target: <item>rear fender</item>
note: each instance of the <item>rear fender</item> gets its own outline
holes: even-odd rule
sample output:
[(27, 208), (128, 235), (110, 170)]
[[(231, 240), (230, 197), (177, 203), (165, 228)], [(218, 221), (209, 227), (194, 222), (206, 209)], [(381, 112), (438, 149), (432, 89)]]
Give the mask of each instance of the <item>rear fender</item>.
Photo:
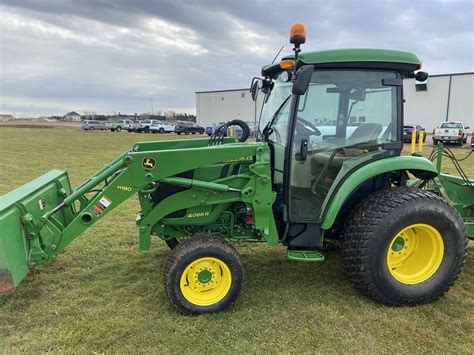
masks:
[(419, 157), (409, 156), (399, 156), (378, 160), (355, 169), (352, 173), (350, 172), (336, 181), (333, 185), (323, 206), (323, 211), (326, 211), (321, 226), (322, 229), (330, 229), (333, 225), (340, 211), (344, 204), (351, 195), (354, 192), (363, 184), (369, 180), (381, 174), (397, 171), (407, 171), (418, 178), (426, 180), (431, 179), (437, 176), (437, 172), (435, 166), (427, 159)]

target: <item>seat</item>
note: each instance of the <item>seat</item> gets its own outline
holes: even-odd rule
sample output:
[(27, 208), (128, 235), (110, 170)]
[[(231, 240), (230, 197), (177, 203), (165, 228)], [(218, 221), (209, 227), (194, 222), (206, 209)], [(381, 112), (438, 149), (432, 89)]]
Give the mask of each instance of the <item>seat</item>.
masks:
[[(317, 188), (324, 180), (333, 181), (342, 167), (344, 161), (362, 154), (367, 151), (363, 146), (355, 148), (342, 148), (335, 153), (334, 150), (317, 153), (312, 156), (311, 165), (311, 171), (312, 175), (317, 177), (315, 181), (313, 181), (311, 189), (313, 194), (317, 194)], [(356, 128), (351, 136), (346, 141), (345, 145), (348, 146), (361, 143), (366, 143), (369, 145), (376, 143), (379, 136), (382, 131), (383, 127), (381, 124), (375, 123), (364, 123)]]
[[(351, 136), (346, 141), (346, 146), (362, 143), (372, 144), (376, 142), (383, 128), (382, 124), (376, 123), (364, 123), (356, 128)], [(336, 154), (334, 156), (331, 162), (331, 166), (342, 166), (343, 161), (350, 157), (356, 156), (363, 153), (363, 147), (357, 148), (343, 148)], [(318, 164), (325, 165), (328, 161), (333, 153), (333, 151), (327, 151), (325, 152), (317, 153), (312, 157), (312, 161)]]

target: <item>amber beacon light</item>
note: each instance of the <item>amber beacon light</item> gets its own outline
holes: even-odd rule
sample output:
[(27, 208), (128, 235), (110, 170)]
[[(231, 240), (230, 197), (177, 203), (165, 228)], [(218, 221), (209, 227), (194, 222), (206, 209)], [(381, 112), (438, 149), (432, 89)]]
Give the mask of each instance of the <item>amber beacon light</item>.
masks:
[(297, 22), (291, 27), (290, 34), (290, 43), (294, 44), (297, 49), (301, 44), (305, 43), (306, 37), (306, 31), (305, 26), (301, 23)]

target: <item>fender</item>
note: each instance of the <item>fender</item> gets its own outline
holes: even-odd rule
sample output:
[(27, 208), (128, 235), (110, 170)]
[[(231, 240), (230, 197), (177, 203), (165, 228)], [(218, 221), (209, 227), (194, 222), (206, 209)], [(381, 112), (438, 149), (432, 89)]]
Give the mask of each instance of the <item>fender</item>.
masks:
[(378, 175), (392, 171), (407, 170), (415, 176), (422, 179), (432, 179), (438, 175), (435, 167), (429, 159), (411, 156), (399, 156), (397, 157), (387, 158), (375, 161), (358, 168), (350, 175), (346, 175), (336, 181), (332, 188), (323, 208), (327, 211), (320, 228), (325, 230), (331, 228), (340, 210), (343, 206), (345, 202), (354, 191), (366, 181)]

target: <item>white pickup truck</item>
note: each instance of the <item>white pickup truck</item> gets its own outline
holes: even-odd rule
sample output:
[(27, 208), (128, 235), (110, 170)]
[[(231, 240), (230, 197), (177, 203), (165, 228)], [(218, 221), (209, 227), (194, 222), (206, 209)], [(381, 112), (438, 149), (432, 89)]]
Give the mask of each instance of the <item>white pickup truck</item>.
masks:
[(466, 143), (469, 135), (469, 127), (465, 127), (462, 122), (451, 121), (442, 123), (439, 127), (434, 130), (433, 137), (433, 144), (435, 145), (439, 142), (454, 142), (461, 146)]

